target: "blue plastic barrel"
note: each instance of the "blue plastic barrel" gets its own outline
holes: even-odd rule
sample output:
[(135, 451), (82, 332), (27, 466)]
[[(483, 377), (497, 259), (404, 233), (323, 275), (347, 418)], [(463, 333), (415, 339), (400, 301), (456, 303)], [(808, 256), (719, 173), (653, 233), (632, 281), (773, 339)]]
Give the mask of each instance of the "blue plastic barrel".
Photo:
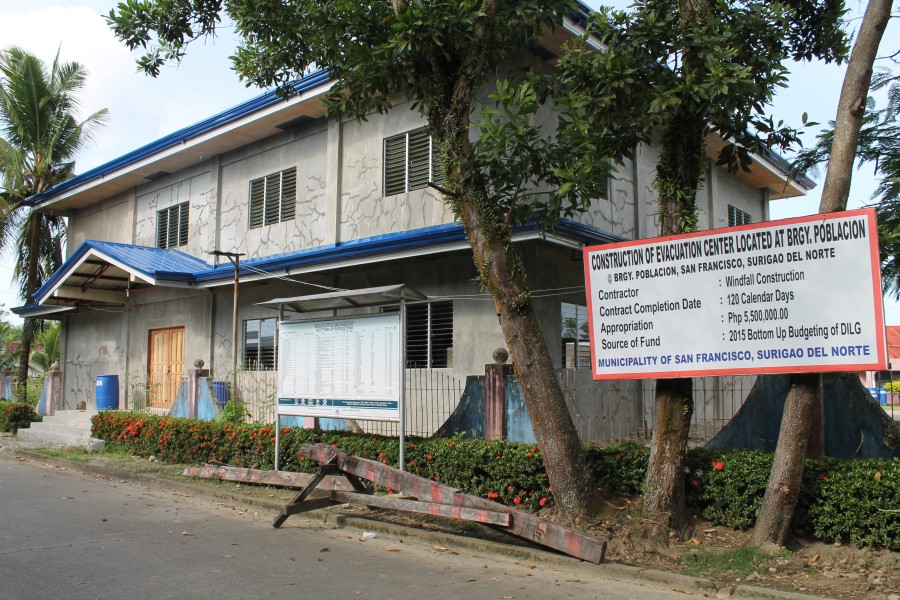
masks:
[(883, 407), (884, 406), (888, 404), (888, 390), (884, 388), (879, 389), (879, 395), (880, 403)]
[(96, 404), (97, 410), (101, 410), (108, 409), (115, 410), (119, 408), (119, 384), (117, 375), (98, 375), (96, 378)]
[(224, 381), (220, 381), (214, 380), (212, 384), (215, 399), (220, 409), (225, 407), (230, 399), (230, 391)]

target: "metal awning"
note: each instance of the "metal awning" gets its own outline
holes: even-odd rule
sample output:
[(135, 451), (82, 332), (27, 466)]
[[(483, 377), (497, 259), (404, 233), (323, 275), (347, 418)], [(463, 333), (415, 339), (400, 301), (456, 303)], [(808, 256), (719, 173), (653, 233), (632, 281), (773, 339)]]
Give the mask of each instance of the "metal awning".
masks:
[(10, 309), (13, 313), (23, 318), (39, 318), (53, 320), (61, 318), (61, 313), (65, 313), (75, 311), (77, 307), (72, 306), (32, 305), (21, 306)]
[(374, 306), (395, 304), (399, 303), (401, 299), (417, 301), (428, 299), (427, 297), (403, 284), (393, 285), (325, 293), (287, 298), (280, 298), (260, 303), (256, 305), (277, 309), (284, 308), (298, 313), (328, 310), (347, 309)]

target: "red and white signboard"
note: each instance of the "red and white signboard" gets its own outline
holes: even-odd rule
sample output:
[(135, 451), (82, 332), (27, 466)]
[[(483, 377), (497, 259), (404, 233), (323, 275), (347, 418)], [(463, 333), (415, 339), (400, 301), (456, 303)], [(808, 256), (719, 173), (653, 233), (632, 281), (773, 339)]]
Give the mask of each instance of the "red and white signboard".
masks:
[(597, 379), (620, 379), (798, 372), (886, 370), (882, 296), (875, 214), (871, 208), (682, 235), (584, 248), (584, 256), (593, 376)]

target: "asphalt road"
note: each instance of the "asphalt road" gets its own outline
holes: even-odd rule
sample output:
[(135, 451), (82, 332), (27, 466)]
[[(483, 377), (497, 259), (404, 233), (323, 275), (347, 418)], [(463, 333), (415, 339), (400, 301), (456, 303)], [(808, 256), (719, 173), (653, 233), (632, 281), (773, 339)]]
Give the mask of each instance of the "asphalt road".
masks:
[(110, 480), (18, 459), (0, 455), (0, 600), (201, 599), (429, 599), (513, 599), (602, 598), (606, 600), (684, 600), (684, 594), (602, 579), (591, 573), (591, 564), (569, 569), (528, 564), (465, 550), (442, 549), (417, 540), (402, 540), (381, 535), (364, 540), (360, 531), (335, 528), (294, 515), (279, 531), (271, 527), (272, 514), (159, 490), (129, 482)]

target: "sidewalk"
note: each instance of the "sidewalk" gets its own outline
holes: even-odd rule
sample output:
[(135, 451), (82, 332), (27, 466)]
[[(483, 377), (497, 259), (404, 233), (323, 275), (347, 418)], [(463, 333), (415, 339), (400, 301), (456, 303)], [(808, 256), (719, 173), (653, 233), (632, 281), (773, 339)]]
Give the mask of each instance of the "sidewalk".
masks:
[[(423, 515), (389, 515), (347, 505), (342, 505), (315, 511), (291, 518), (317, 520), (347, 528), (418, 540), (423, 543), (460, 548), (503, 556), (519, 560), (563, 567), (574, 571), (588, 570), (595, 576), (703, 596), (737, 600), (813, 600), (821, 597), (717, 580), (612, 563), (594, 565), (537, 548), (505, 535), (455, 521), (451, 524)], [(190, 496), (269, 510), (274, 515), (297, 491), (203, 480), (189, 480), (181, 475), (184, 466), (163, 464), (146, 461), (128, 461), (84, 454), (77, 455), (77, 460), (63, 456), (59, 451), (54, 457), (39, 450), (24, 448), (21, 442), (7, 436), (0, 436), (0, 459), (17, 458), (121, 480), (128, 480)], [(468, 535), (458, 535), (462, 530)]]

